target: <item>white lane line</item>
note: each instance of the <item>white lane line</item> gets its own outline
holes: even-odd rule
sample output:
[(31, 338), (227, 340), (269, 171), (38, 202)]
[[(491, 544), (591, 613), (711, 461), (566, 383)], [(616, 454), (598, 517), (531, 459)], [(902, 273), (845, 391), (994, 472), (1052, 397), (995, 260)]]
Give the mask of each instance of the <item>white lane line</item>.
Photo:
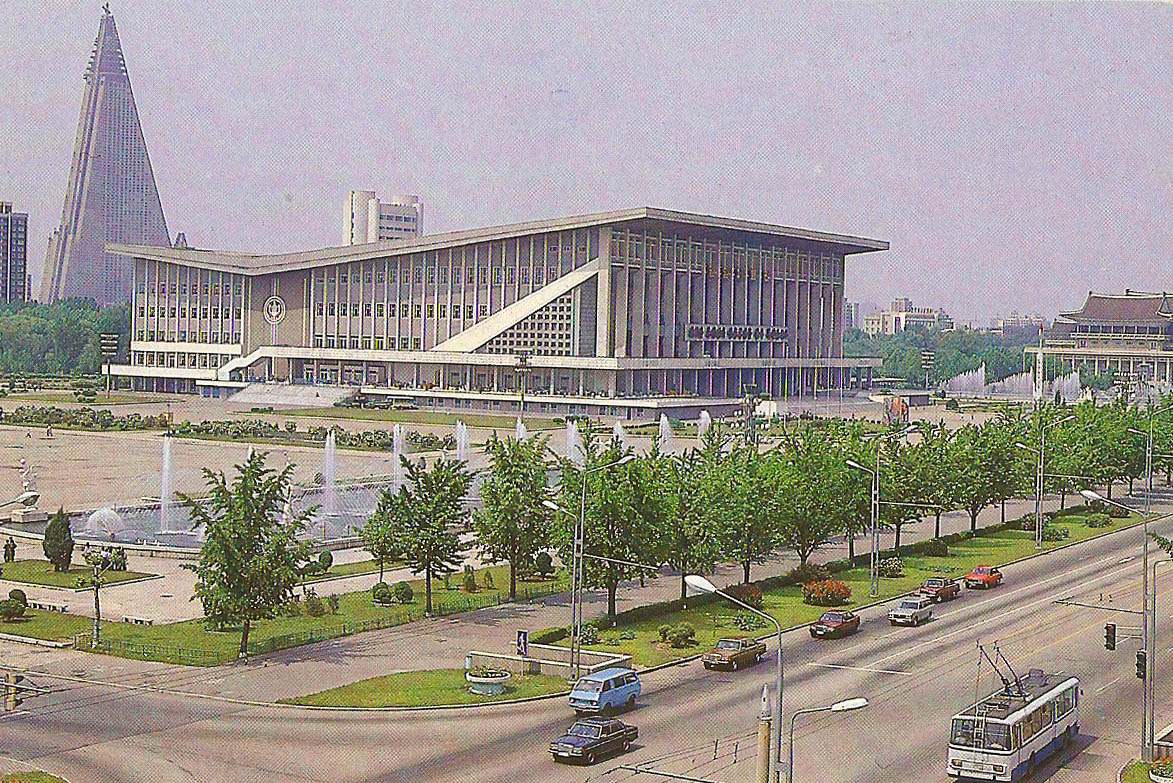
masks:
[(908, 676), (912, 676), (911, 672), (896, 670), (877, 668), (842, 665), (812, 662), (808, 662), (808, 665), (828, 668), (867, 672)]
[[(972, 622), (965, 627), (942, 635), (913, 646), (899, 650), (872, 662), (870, 666), (875, 667), (889, 660), (918, 650), (930, 646), (937, 645), (942, 641), (951, 637), (972, 632), (973, 628), (997, 621), (1009, 616), (1021, 613), (1035, 606), (1054, 602), (1055, 598), (1064, 596), (1054, 594), (1023, 605), (1017, 606), (1003, 613)], [(1111, 578), (1133, 569), (1126, 567), (1092, 578), (1080, 586), (1084, 588), (1091, 584)], [(1070, 574), (1061, 574), (1051, 578), (1019, 589), (1008, 594), (1013, 595), (1018, 592), (1034, 588), (1062, 579), (1070, 578)]]
[(1099, 694), (1106, 690), (1119, 681), (1122, 677), (1118, 677), (1098, 688), (1093, 691), (1097, 694)]

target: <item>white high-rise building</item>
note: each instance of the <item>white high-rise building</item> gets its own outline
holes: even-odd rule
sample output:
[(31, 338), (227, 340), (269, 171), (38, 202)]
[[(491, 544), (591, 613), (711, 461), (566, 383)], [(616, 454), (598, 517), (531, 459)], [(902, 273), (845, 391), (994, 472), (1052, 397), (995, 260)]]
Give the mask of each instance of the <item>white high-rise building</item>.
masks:
[(344, 206), (344, 244), (352, 245), (415, 237), (422, 234), (422, 203), (419, 197), (414, 195), (394, 195), (386, 202), (378, 200), (374, 191), (350, 191)]

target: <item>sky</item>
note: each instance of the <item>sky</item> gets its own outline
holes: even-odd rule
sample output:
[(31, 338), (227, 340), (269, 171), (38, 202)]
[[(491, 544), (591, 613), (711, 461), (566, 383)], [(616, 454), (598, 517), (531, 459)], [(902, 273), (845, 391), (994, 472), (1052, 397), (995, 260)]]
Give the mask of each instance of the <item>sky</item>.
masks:
[[(1159, 4), (1029, 3), (648, 3), (309, 3), (112, 1), (118, 28), (169, 228), (196, 247), (272, 252), (341, 244), (343, 199), (350, 188), (421, 195), (427, 232), (643, 205), (744, 218), (889, 240), (891, 251), (848, 258), (846, 298), (877, 306), (901, 295), (978, 325), (1014, 310), (1047, 315), (1079, 307), (1088, 290), (1168, 289), (1173, 238), (1173, 6)], [(100, 17), (100, 3), (0, 1), (0, 198), (29, 213), (29, 268), (39, 279), (47, 236), (60, 218), (86, 66)]]

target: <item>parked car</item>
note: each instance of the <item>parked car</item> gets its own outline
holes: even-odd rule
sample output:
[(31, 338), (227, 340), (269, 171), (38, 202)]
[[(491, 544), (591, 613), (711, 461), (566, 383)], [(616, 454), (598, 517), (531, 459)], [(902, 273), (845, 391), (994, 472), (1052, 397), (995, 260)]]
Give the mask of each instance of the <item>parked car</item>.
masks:
[(725, 667), (735, 670), (743, 666), (759, 662), (766, 652), (766, 645), (751, 638), (734, 637), (720, 639), (713, 648), (702, 655), (702, 662), (705, 669)]
[(924, 580), (917, 591), (931, 598), (937, 603), (957, 598), (961, 591), (961, 585), (956, 579), (945, 577), (933, 577)]
[(856, 613), (845, 610), (825, 611), (816, 623), (810, 625), (810, 633), (813, 638), (841, 638), (853, 634), (859, 630), (860, 618)]
[(615, 719), (594, 717), (576, 721), (565, 734), (550, 742), (549, 751), (554, 760), (577, 760), (588, 765), (593, 764), (600, 757), (628, 750), (631, 744), (638, 736), (638, 729)]
[(974, 588), (988, 589), (1000, 585), (1003, 579), (1002, 573), (995, 567), (987, 565), (978, 565), (965, 575), (964, 581), (967, 588), (976, 589)]
[(579, 715), (612, 711), (622, 708), (630, 709), (634, 707), (637, 699), (641, 692), (641, 684), (635, 671), (627, 668), (613, 667), (580, 677), (573, 687), (569, 695), (569, 703)]
[(932, 613), (933, 599), (924, 596), (914, 595), (901, 600), (899, 604), (888, 612), (888, 619), (892, 625), (907, 625), (916, 626), (931, 619)]

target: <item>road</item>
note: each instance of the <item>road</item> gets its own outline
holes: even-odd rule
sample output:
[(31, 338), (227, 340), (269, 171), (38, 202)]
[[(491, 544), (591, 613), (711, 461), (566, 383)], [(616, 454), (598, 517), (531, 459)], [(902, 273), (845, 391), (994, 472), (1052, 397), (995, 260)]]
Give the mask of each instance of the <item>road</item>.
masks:
[[(646, 675), (642, 704), (625, 718), (640, 727), (641, 742), (624, 758), (604, 760), (591, 769), (551, 764), (544, 745), (573, 719), (561, 700), (451, 712), (369, 713), (348, 714), (243, 706), (188, 696), (38, 678), (58, 691), (26, 702), (22, 712), (0, 718), (0, 753), (37, 764), (74, 781), (460, 781), (623, 781), (634, 776), (615, 765), (640, 763), (729, 783), (753, 780), (753, 736), (762, 684), (774, 681), (770, 664), (735, 673), (708, 673), (695, 663)], [(786, 711), (855, 696), (867, 696), (872, 705), (855, 713), (810, 716), (801, 722), (796, 737), (796, 781), (944, 781), (945, 732), (949, 717), (973, 701), (978, 667), (975, 642), (998, 643), (1020, 672), (1033, 667), (1080, 676), (1084, 693), (1079, 746), (1042, 769), (1036, 779), (1056, 782), (1111, 780), (1122, 762), (1137, 754), (1139, 685), (1133, 674), (1135, 642), (1123, 642), (1115, 653), (1103, 650), (1103, 623), (1112, 617), (1125, 626), (1135, 621), (1127, 616), (1054, 604), (1066, 596), (1128, 608), (1138, 606), (1140, 531), (1133, 529), (1006, 568), (1007, 584), (989, 592), (965, 591), (959, 600), (940, 606), (935, 620), (917, 629), (888, 627), (882, 606), (864, 611), (861, 633), (843, 641), (815, 642), (802, 630), (786, 635)], [(128, 666), (125, 681), (205, 694), (263, 698), (267, 680), (264, 666), (209, 670), (157, 667), (148, 676)], [(1169, 705), (1172, 686), (1158, 681), (1158, 705)], [(979, 690), (991, 691), (998, 683), (984, 665)], [(75, 656), (59, 674), (87, 676)], [(1159, 645), (1158, 672), (1169, 664), (1169, 643)], [(1171, 723), (1173, 708), (1157, 714)], [(1161, 586), (1173, 587), (1172, 575)]]

